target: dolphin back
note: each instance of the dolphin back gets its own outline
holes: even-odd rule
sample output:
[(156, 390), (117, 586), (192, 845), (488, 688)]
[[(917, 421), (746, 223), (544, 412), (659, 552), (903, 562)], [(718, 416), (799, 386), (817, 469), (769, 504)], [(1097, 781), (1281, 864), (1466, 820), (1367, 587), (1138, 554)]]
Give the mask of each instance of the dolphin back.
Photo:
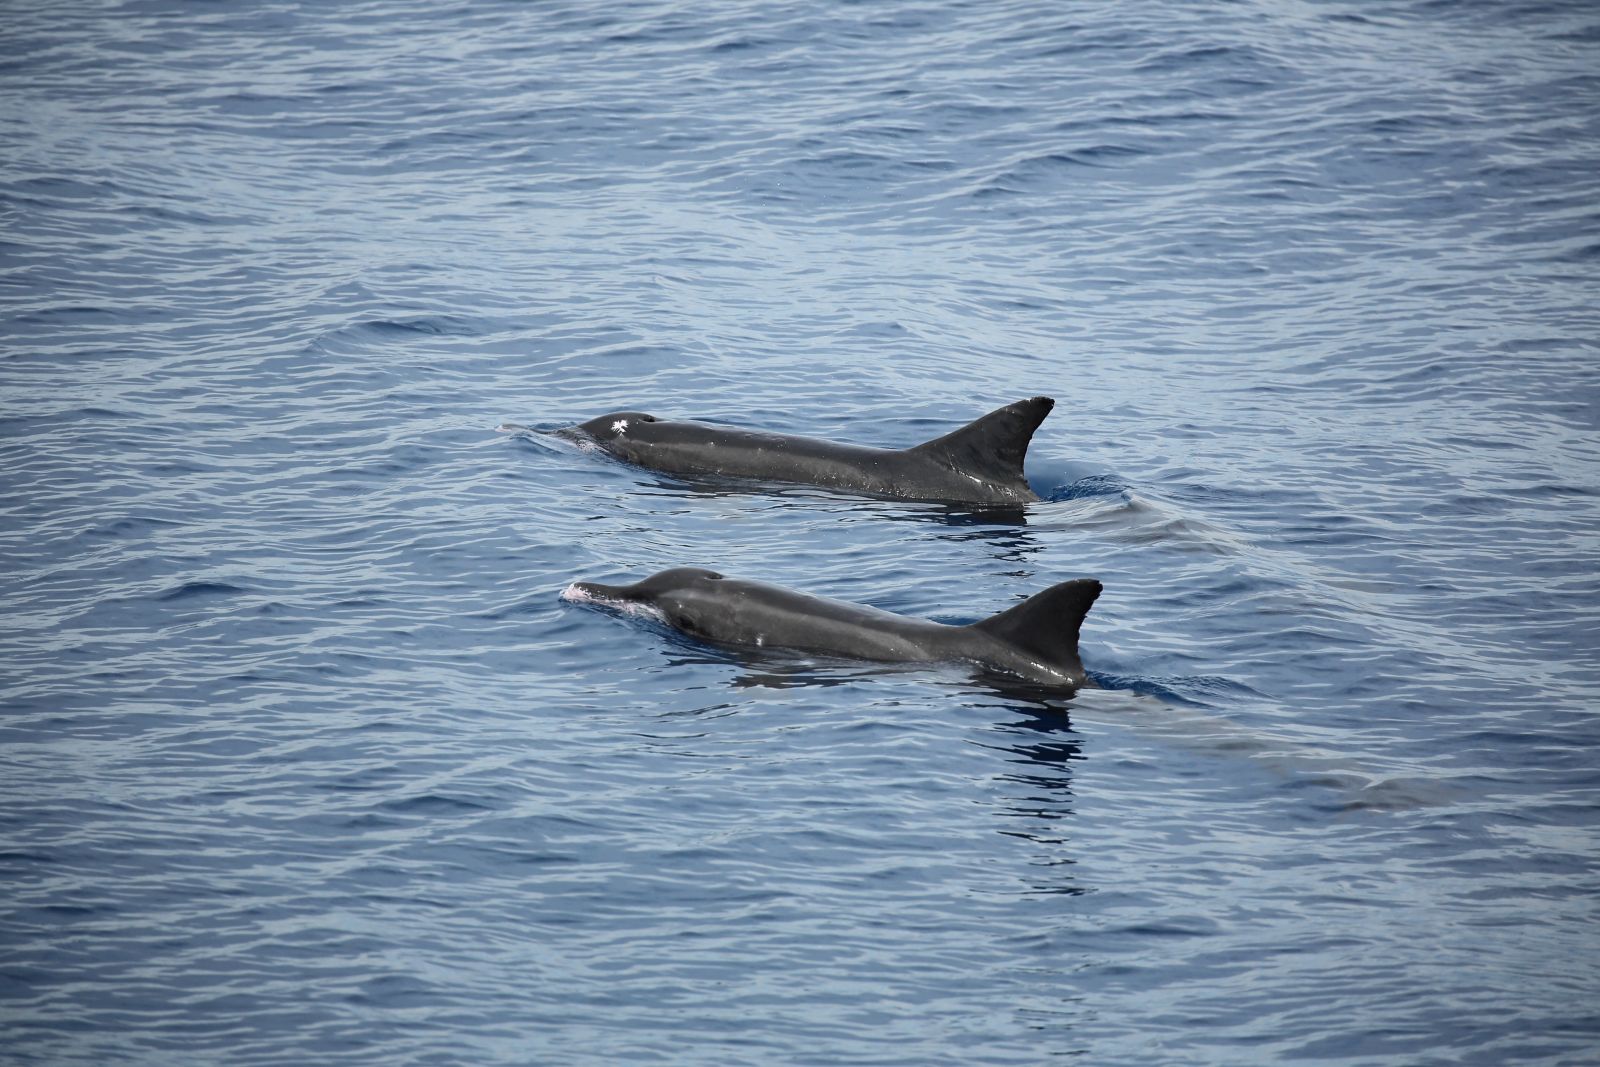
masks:
[(1078, 652), (1079, 633), (1083, 620), (1102, 591), (1102, 583), (1093, 579), (1076, 579), (1051, 586), (1009, 609), (973, 625), (972, 629), (985, 633), (1045, 663), (1069, 673), (1081, 674), (1083, 669)]
[(955, 431), (912, 448), (909, 452), (922, 455), (954, 470), (1006, 485), (1028, 487), (1023, 472), (1024, 459), (1034, 432), (1054, 407), (1054, 399), (1040, 396), (1016, 402), (991, 412)]

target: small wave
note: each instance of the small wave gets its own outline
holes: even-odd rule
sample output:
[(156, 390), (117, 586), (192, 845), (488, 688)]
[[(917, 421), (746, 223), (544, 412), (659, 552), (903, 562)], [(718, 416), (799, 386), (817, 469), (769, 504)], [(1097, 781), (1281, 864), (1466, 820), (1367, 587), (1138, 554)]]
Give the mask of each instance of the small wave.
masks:
[(1600, 259), (1600, 243), (1584, 243), (1577, 246), (1550, 256), (1549, 260), (1554, 262), (1587, 263)]
[(389, 801), (379, 805), (386, 811), (393, 813), (420, 815), (443, 815), (492, 810), (490, 806), (474, 800), (430, 793), (419, 796)]
[(723, 55), (753, 51), (772, 45), (772, 40), (759, 37), (738, 35), (713, 42), (707, 46), (707, 51), (712, 54)]
[[(537, 596), (524, 598), (495, 609), (477, 613), (475, 617), (491, 621), (502, 621), (532, 615), (537, 615), (548, 611), (550, 607), (545, 593)], [(567, 598), (565, 590), (558, 596), (558, 600), (575, 603), (580, 601)]]
[(433, 336), (448, 335), (469, 335), (476, 332), (469, 320), (458, 316), (440, 315), (390, 319), (375, 319), (356, 324), (352, 329), (380, 334), (420, 334)]
[(1076, 499), (1120, 495), (1126, 493), (1129, 487), (1119, 480), (1107, 475), (1097, 475), (1080, 478), (1068, 484), (1056, 487), (1045, 498), (1047, 502), (1062, 502)]
[(1132, 145), (1109, 143), (1100, 143), (1072, 150), (1052, 152), (1028, 159), (1020, 166), (1041, 165), (1087, 166), (1101, 167), (1111, 165), (1120, 160), (1149, 154), (1146, 149)]
[(201, 597), (235, 595), (249, 592), (248, 589), (225, 582), (203, 581), (190, 581), (173, 588), (159, 595), (156, 599), (163, 602), (171, 602)]
[(537, 446), (540, 451), (553, 452), (568, 452), (575, 448), (579, 451), (597, 451), (598, 447), (586, 437), (565, 435), (557, 428), (544, 428), (511, 422), (503, 422), (493, 427), (493, 432), (504, 435), (517, 443)]
[(1211, 707), (1208, 701), (1188, 695), (1185, 691), (1187, 679), (1161, 679), (1110, 673), (1089, 669), (1088, 676), (1093, 683), (1103, 689), (1124, 691), (1146, 696), (1152, 696), (1169, 703), (1197, 707)]
[(308, 351), (321, 352), (339, 351), (353, 345), (364, 348), (375, 344), (414, 340), (419, 338), (450, 336), (454, 337), (471, 336), (479, 332), (472, 321), (464, 317), (448, 315), (425, 315), (416, 317), (371, 318), (353, 322), (326, 330), (310, 340)]
[(107, 324), (117, 321), (118, 312), (114, 309), (89, 305), (71, 305), (48, 308), (42, 308), (19, 315), (13, 321), (18, 323), (33, 324), (55, 324), (60, 323), (83, 324)]
[(1187, 48), (1172, 49), (1162, 52), (1139, 64), (1135, 69), (1142, 72), (1165, 72), (1226, 65), (1248, 68), (1262, 66), (1262, 58), (1256, 50), (1246, 47), (1231, 45), (1206, 44)]

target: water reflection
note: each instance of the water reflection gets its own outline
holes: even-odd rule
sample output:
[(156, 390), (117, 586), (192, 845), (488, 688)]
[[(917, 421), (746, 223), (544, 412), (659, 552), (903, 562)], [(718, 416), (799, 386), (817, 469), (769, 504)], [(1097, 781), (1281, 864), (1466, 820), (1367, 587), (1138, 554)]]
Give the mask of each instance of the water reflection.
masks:
[(704, 644), (662, 623), (642, 619), (641, 624), (661, 634), (668, 642), (667, 666), (673, 668), (720, 664), (743, 668), (729, 683), (735, 688), (789, 689), (809, 686), (834, 687), (886, 675), (915, 675), (959, 672), (968, 684), (975, 683), (992, 696), (1016, 699), (1016, 709), (1032, 708), (1037, 721), (1048, 722), (1054, 717), (1065, 723), (1064, 703), (1076, 690), (1047, 687), (972, 665), (944, 662), (896, 662), (866, 661), (811, 654), (788, 649), (761, 649)]
[(1083, 759), (1082, 742), (1072, 729), (1066, 697), (1054, 697), (997, 704), (1006, 716), (989, 727), (989, 737), (973, 743), (998, 754), (1011, 767), (995, 775), (994, 781), (1003, 785), (997, 810), (1001, 834), (1027, 843), (1028, 853), (1027, 893), (1081, 895), (1088, 890), (1076, 880), (1069, 831), (1073, 811), (1072, 763)]
[(913, 522), (934, 527), (937, 534), (949, 540), (984, 544), (998, 560), (1023, 565), (1044, 546), (1028, 529), (1029, 519), (1026, 506), (992, 506), (889, 500), (838, 493), (815, 487), (777, 486), (733, 480), (689, 481), (649, 474), (639, 495), (683, 498), (716, 499), (759, 494), (767, 499), (769, 508), (802, 510), (813, 514), (818, 507), (848, 505), (851, 519), (865, 517), (893, 522)]
[(776, 500), (814, 506), (818, 503), (847, 502), (854, 506), (873, 507), (876, 515), (890, 520), (928, 522), (958, 527), (980, 526), (1023, 527), (1028, 523), (1025, 505), (983, 505), (904, 500), (831, 490), (825, 487), (805, 485), (776, 485), (756, 480), (716, 476), (693, 478), (666, 475), (638, 468), (648, 485), (640, 492), (665, 496), (716, 498), (758, 495)]
[(868, 662), (820, 657), (783, 649), (763, 650), (706, 645), (659, 624), (656, 628), (665, 633), (670, 643), (667, 665), (673, 668), (706, 665), (733, 665), (742, 669), (727, 683), (736, 689), (766, 689), (781, 690), (808, 687), (830, 688), (847, 685), (884, 674), (908, 674), (929, 669), (929, 664)]
[(1093, 475), (1051, 488), (1040, 486), (1042, 500), (1028, 505), (980, 505), (898, 500), (835, 491), (815, 486), (787, 486), (743, 479), (724, 478), (684, 479), (635, 467), (642, 480), (637, 494), (678, 499), (715, 499), (761, 496), (775, 507), (810, 510), (847, 504), (851, 518), (865, 516), (895, 522), (911, 522), (932, 526), (940, 537), (961, 542), (986, 542), (999, 549), (998, 558), (1019, 563), (1042, 548), (1041, 539), (1094, 532), (1133, 544), (1156, 544), (1182, 551), (1232, 555), (1242, 548), (1238, 536), (1160, 500), (1138, 492), (1109, 475)]
[[(1070, 713), (1074, 695), (1002, 679), (978, 679), (978, 689), (969, 681), (945, 680), (961, 706), (980, 709), (989, 721), (969, 743), (994, 755), (999, 762), (991, 772), (979, 765), (978, 778), (988, 775), (999, 835), (1023, 843), (1023, 866), (1006, 868), (1020, 873), (1024, 895), (1081, 895), (1089, 890), (1076, 879), (1069, 820), (1074, 814), (1072, 782), (1074, 763), (1084, 758), (1082, 738), (1074, 731)], [(719, 649), (676, 639), (668, 663), (673, 668), (732, 662), (744, 668), (728, 683), (733, 690), (787, 690), (806, 687), (831, 688), (876, 681), (892, 684), (881, 675), (925, 673), (926, 664), (868, 664), (812, 658), (793, 653)]]

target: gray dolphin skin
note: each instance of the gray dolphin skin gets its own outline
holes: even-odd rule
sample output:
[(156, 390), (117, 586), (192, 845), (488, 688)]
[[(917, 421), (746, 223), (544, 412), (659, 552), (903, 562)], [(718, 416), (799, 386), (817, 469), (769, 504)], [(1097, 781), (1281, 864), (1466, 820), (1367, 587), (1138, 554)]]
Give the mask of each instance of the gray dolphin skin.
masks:
[(726, 477), (823, 487), (897, 499), (964, 504), (1012, 505), (1040, 500), (1023, 477), (1023, 461), (1034, 431), (1055, 405), (1051, 398), (1040, 396), (1004, 406), (944, 436), (907, 449), (885, 449), (691, 422), (663, 420), (637, 411), (614, 412), (555, 432), (559, 436), (592, 444), (623, 461), (658, 472), (685, 477)]
[(1078, 579), (1057, 584), (988, 619), (969, 625), (947, 625), (808, 594), (774, 585), (725, 577), (715, 571), (688, 567), (668, 569), (629, 586), (575, 581), (561, 593), (562, 600), (651, 616), (696, 639), (738, 649), (781, 649), (879, 662), (963, 662), (1042, 686), (1075, 690), (1087, 680), (1077, 649), (1081, 623), (1103, 588), (1095, 579)]

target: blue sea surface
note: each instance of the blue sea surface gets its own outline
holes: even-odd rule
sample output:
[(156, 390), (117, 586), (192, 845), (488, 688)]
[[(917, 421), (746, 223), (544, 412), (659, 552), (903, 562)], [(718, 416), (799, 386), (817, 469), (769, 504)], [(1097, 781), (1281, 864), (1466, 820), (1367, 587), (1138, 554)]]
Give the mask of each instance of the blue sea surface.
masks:
[[(8, 1064), (1422, 1065), (1594, 1064), (1600, 1057), (1600, 16), (1593, 3), (1008, 0), (226, 3), (72, 0), (0, 11), (0, 1060)], [(973, 622), (1074, 576), (1105, 583), (1081, 641), (1096, 687), (1050, 700), (1000, 691), (960, 670), (737, 655), (556, 599), (572, 579), (628, 580), (688, 564), (944, 622)], [(551, 429), (622, 408), (879, 446), (910, 446), (1036, 393), (1058, 399), (1027, 460), (1042, 501), (1019, 514), (673, 481), (502, 423)]]

